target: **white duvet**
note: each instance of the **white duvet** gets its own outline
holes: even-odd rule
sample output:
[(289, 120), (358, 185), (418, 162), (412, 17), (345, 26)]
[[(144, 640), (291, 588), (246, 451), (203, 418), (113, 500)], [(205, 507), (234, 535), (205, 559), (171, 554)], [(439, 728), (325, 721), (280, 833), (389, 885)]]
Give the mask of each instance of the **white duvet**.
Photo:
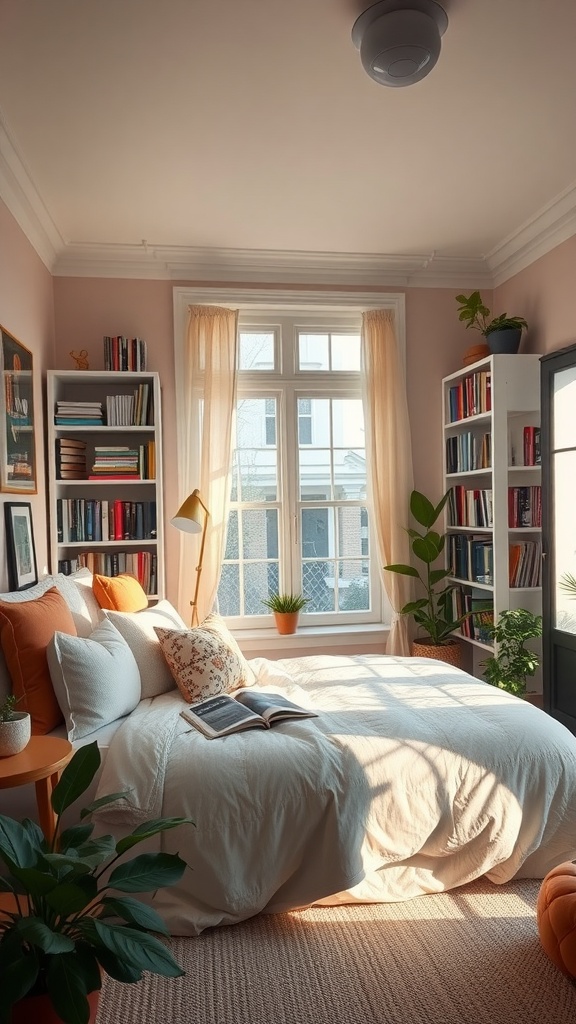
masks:
[(317, 718), (279, 722), (269, 730), (252, 730), (209, 741), (181, 718), (182, 700), (176, 691), (142, 702), (115, 734), (103, 766), (98, 795), (131, 789), (131, 795), (99, 813), (99, 827), (128, 831), (138, 822), (161, 815), (189, 815), (196, 822), (163, 834), (162, 849), (179, 853), (190, 865), (178, 887), (157, 892), (154, 903), (174, 934), (197, 935), (206, 927), (237, 922), (263, 911), (275, 912), (319, 902), (396, 901), (456, 887), (482, 875), (500, 884), (515, 876), (542, 877), (553, 865), (576, 857), (576, 739), (559, 723), (530, 705), (443, 663), (415, 658), (322, 656), (273, 662), (254, 660), (258, 688), (282, 693), (319, 714)]

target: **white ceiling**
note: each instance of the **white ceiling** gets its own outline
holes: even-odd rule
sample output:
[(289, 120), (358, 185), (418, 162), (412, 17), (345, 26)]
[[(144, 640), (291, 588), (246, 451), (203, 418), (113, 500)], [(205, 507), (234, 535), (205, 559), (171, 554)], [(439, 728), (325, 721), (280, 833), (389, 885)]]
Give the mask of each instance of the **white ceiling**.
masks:
[(369, 4), (360, 0), (0, 0), (0, 193), (46, 262), (56, 274), (77, 267), (151, 265), (174, 276), (199, 262), (225, 265), (237, 249), (247, 265), (283, 264), (288, 275), (291, 264), (344, 265), (415, 276), (433, 266), (437, 273), (486, 274), (501, 280), (576, 230), (576, 59), (576, 5), (573, 0), (443, 0), (449, 21), (438, 64), (421, 83), (398, 90), (378, 85), (366, 75), (351, 39), (352, 22)]

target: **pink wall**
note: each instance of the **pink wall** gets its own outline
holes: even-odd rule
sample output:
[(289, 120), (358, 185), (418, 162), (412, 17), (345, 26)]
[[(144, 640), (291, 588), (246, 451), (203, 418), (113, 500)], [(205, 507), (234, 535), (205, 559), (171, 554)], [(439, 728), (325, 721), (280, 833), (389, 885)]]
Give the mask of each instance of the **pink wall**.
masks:
[(523, 341), (522, 351), (544, 354), (573, 343), (576, 339), (576, 294), (574, 284), (574, 269), (576, 265), (576, 234), (495, 290), (494, 297), (494, 308), (497, 313), (506, 311), (511, 315), (524, 316), (530, 326)]
[[(0, 494), (0, 504), (9, 501), (31, 501), (38, 573), (44, 573), (48, 562), (47, 521), (47, 504), (45, 484), (44, 411), (44, 381), (46, 369), (52, 366), (54, 349), (54, 307), (52, 277), (4, 204), (0, 200), (0, 322), (5, 329), (33, 353), (34, 418), (36, 429), (36, 456), (38, 491), (37, 495)], [(0, 511), (0, 591), (8, 590), (4, 513)]]

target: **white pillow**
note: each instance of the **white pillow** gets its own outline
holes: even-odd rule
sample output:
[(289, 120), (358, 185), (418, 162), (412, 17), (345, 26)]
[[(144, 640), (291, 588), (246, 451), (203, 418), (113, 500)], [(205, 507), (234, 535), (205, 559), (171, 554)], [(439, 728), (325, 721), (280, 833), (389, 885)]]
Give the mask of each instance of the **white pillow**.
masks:
[(48, 665), (55, 694), (65, 719), (69, 740), (76, 740), (130, 713), (138, 704), (141, 696), (140, 675), (136, 661), (128, 645), (112, 623), (104, 619), (87, 639), (57, 631), (46, 649)]
[(132, 650), (140, 671), (142, 699), (153, 697), (175, 688), (175, 682), (163, 654), (154, 627), (186, 629), (186, 625), (174, 607), (166, 600), (161, 600), (153, 607), (132, 613), (103, 609), (104, 616), (116, 626)]

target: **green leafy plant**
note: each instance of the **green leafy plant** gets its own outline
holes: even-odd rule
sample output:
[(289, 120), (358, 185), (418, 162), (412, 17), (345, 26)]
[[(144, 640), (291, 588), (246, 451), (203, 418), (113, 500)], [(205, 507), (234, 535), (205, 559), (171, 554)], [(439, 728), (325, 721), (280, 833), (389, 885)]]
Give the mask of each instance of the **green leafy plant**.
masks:
[(459, 304), (459, 320), (465, 322), (467, 328), (478, 329), (482, 335), (486, 336), (495, 331), (507, 329), (523, 329), (528, 327), (526, 320), (521, 317), (508, 317), (506, 313), (500, 315), (492, 319), (490, 309), (482, 302), (480, 291), (473, 291), (468, 297), (462, 294), (455, 297)]
[(527, 678), (533, 676), (539, 664), (539, 656), (525, 647), (526, 640), (542, 636), (542, 615), (535, 615), (524, 608), (501, 611), (495, 624), (489, 625), (489, 635), (496, 644), (496, 653), (482, 663), (485, 678), (490, 684), (520, 697), (525, 694)]
[(0, 705), (0, 724), (12, 721), (16, 718), (16, 714), (15, 707), (19, 700), (13, 695), (8, 695)]
[(310, 600), (301, 594), (281, 593), (273, 593), (261, 602), (268, 607), (274, 612), (283, 613), (293, 613), (301, 611)]
[(181, 878), (187, 864), (178, 856), (165, 853), (145, 853), (128, 860), (119, 859), (137, 844), (167, 830), (192, 821), (187, 818), (160, 818), (142, 823), (129, 835), (116, 841), (111, 834), (92, 839), (93, 825), (87, 820), (94, 810), (127, 794), (117, 793), (96, 800), (80, 812), (80, 823), (61, 830), (61, 815), (87, 790), (101, 762), (98, 747), (95, 741), (77, 750), (52, 793), (52, 806), (57, 818), (54, 838), (49, 843), (36, 823), (28, 819), (19, 822), (0, 814), (0, 857), (9, 872), (0, 875), (0, 891), (13, 894), (14, 910), (0, 910), (0, 974), (1, 978), (0, 1023), (8, 1024), (12, 1005), (30, 994), (48, 993), (53, 1008), (65, 1024), (86, 1024), (89, 1018), (88, 994), (101, 987), (101, 970), (120, 982), (132, 983), (141, 980), (143, 970), (171, 978), (184, 974), (163, 942), (152, 933), (168, 934), (159, 914), (130, 895), (174, 884)]
[(419, 491), (413, 489), (410, 499), (410, 511), (415, 521), (424, 528), (424, 532), (409, 528), (407, 532), (411, 538), (412, 553), (423, 565), (422, 572), (408, 564), (393, 564), (385, 566), (385, 570), (417, 579), (425, 590), (425, 596), (407, 603), (401, 610), (400, 614), (411, 614), (419, 628), (424, 630), (432, 645), (441, 645), (448, 642), (451, 634), (457, 629), (470, 613), (455, 618), (453, 612), (453, 593), (455, 585), (446, 582), (451, 573), (451, 568), (432, 568), (445, 548), (445, 535), (432, 529), (444, 508), (449, 496), (449, 490), (436, 506)]
[(576, 577), (570, 573), (565, 573), (560, 579), (559, 584), (560, 588), (571, 598), (576, 598)]

